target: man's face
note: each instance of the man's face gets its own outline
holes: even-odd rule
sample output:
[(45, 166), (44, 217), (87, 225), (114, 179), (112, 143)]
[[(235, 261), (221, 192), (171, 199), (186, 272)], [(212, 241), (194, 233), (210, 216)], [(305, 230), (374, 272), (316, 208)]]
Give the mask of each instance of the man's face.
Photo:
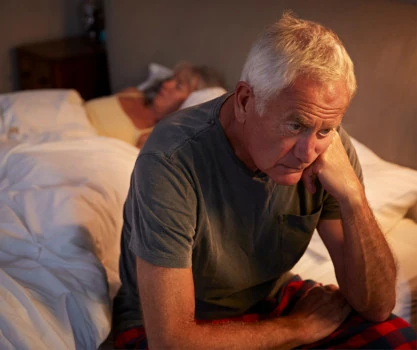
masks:
[(153, 105), (156, 111), (160, 113), (163, 116), (178, 110), (181, 105), (187, 98), (190, 94), (192, 89), (190, 85), (189, 79), (186, 72), (180, 71), (171, 79), (164, 81), (158, 93), (155, 97), (153, 101)]
[(255, 110), (255, 96), (251, 93), (248, 102), (248, 113), (244, 127), (244, 136), (246, 149), (254, 169), (258, 169), (265, 173), (275, 182), (282, 185), (293, 185), (299, 181), (305, 168), (312, 164), (330, 145), (335, 128), (340, 124), (349, 102), (348, 92), (344, 83), (331, 83), (324, 85), (305, 78), (298, 78), (293, 85), (283, 90), (277, 97), (273, 98), (267, 103), (265, 111), (261, 117)]

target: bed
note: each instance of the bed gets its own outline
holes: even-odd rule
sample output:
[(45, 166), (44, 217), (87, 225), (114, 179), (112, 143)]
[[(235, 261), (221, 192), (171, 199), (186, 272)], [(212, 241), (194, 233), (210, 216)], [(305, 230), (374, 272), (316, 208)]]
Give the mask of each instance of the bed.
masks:
[(128, 189), (131, 170), (139, 150), (120, 140), (97, 136), (87, 119), (82, 100), (74, 90), (43, 90), (1, 95), (0, 102), (3, 112), (1, 116), (0, 169), (0, 305), (0, 349), (95, 349), (107, 337), (110, 327), (111, 300), (117, 288), (118, 278), (117, 269), (122, 207)]
[[(119, 286), (118, 271), (119, 242), (122, 223), (122, 208), (128, 189), (131, 173), (139, 150), (131, 145), (115, 138), (99, 136), (89, 122), (84, 103), (75, 90), (39, 90), (0, 95), (1, 116), (0, 133), (0, 269), (0, 349), (97, 349), (110, 333), (111, 313), (111, 302)], [(414, 255), (417, 244), (417, 171), (383, 160), (363, 144), (353, 139), (363, 167), (367, 194), (374, 212), (394, 251), (399, 267), (396, 313), (405, 318), (417, 328), (417, 260)], [(315, 234), (306, 254), (292, 270), (305, 278), (313, 278), (323, 283), (335, 283), (333, 268), (328, 255), (319, 237)]]

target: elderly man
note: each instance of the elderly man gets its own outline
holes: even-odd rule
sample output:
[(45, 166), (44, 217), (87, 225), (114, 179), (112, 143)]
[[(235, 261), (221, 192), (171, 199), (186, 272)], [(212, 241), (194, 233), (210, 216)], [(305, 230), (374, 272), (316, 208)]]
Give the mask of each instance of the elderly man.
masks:
[[(340, 126), (345, 111), (356, 89), (353, 65), (341, 42), (334, 33), (320, 25), (285, 14), (279, 21), (267, 29), (251, 49), (235, 91), (199, 106), (176, 113), (159, 124), (139, 155), (132, 177), (130, 191), (125, 205), (120, 270), (122, 285), (114, 304), (114, 326), (117, 347), (136, 347), (193, 349), (234, 348), (355, 347), (378, 347), (415, 346), (415, 334), (406, 322), (390, 314), (394, 306), (396, 269), (392, 255), (367, 203), (362, 183), (361, 169), (349, 138)], [(316, 227), (333, 259), (339, 287), (304, 281), (288, 273), (304, 252)]]

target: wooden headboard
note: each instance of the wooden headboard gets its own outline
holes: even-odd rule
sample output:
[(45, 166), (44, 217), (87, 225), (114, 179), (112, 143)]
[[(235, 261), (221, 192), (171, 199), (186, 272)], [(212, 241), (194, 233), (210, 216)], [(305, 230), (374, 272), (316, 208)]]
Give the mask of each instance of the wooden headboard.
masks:
[(177, 61), (186, 60), (199, 64), (211, 65), (223, 73), (231, 90), (239, 79), (244, 60), (251, 44), (264, 27), (278, 19), (284, 10), (291, 8), (299, 17), (319, 22), (333, 29), (343, 41), (354, 62), (359, 89), (344, 119), (344, 125), (351, 135), (371, 148), (384, 159), (417, 169), (417, 7), (414, 3), (389, 0), (318, 0), (314, 1), (296, 0), (229, 1), (161, 0), (133, 0), (113, 1), (109, 0), (105, 2), (106, 12), (106, 31), (112, 90), (116, 91), (127, 86), (136, 85), (146, 77), (148, 62), (156, 62), (172, 67)]

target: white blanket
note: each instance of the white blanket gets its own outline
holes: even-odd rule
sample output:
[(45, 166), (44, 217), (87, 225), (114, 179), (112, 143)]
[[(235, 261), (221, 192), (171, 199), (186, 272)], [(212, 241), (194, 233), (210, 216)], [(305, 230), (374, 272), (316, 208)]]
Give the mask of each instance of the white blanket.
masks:
[(95, 349), (106, 337), (110, 329), (110, 301), (118, 287), (118, 267), (119, 245), (122, 222), (121, 212), (130, 181), (130, 175), (139, 150), (120, 141), (93, 136), (88, 138), (35, 144), (21, 144), (3, 141), (0, 146), (0, 349)]
[[(24, 143), (0, 140), (0, 349), (96, 349), (109, 334), (111, 318), (111, 301), (119, 285), (118, 263), (123, 204), (129, 187), (131, 173), (138, 153), (137, 149), (119, 140), (87, 135), (80, 138), (62, 138), (58, 133), (56, 137), (35, 137)], [(307, 253), (294, 270), (306, 278), (312, 278), (325, 283), (335, 282), (333, 269), (326, 250), (316, 236)], [(409, 305), (417, 287), (407, 290), (410, 280), (416, 280), (412, 262), (413, 252), (404, 244), (392, 242), (402, 267), (397, 287), (400, 296), (396, 311), (410, 321), (412, 317)]]
[[(417, 223), (413, 220), (408, 218), (404, 218), (391, 229), (387, 234), (387, 240), (396, 259), (398, 271), (396, 285), (396, 305), (393, 312), (407, 321), (417, 330), (417, 259), (415, 259), (415, 248), (417, 245)], [(334, 268), (329, 254), (318, 234), (316, 230), (306, 252), (292, 270), (293, 273), (298, 274), (304, 279), (312, 279), (324, 284), (337, 284)]]

